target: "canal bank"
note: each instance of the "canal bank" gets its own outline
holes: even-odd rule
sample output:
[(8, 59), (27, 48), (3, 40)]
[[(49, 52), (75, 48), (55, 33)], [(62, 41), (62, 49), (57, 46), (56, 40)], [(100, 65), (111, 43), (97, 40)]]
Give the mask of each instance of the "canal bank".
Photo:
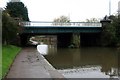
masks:
[(17, 56), (13, 64), (12, 63), (12, 68), (11, 66), (10, 70), (7, 75), (6, 78), (64, 78), (64, 76), (57, 71), (52, 65), (50, 65), (48, 61), (39, 53), (38, 52), (36, 48), (23, 48), (19, 54)]

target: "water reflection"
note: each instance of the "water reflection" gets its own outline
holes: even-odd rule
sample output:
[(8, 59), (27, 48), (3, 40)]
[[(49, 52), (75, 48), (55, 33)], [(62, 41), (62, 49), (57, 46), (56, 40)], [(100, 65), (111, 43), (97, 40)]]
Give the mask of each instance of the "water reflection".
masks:
[(50, 47), (47, 55), (45, 55), (45, 56), (51, 64), (63, 74), (64, 74), (64, 76), (69, 78), (70, 77), (75, 78), (73, 77), (82, 78), (92, 78), (90, 77), (95, 78), (93, 77), (98, 78), (105, 78), (114, 77), (118, 77), (118, 53), (117, 49), (113, 48), (90, 47), (88, 47), (77, 49), (60, 48), (57, 49), (56, 47), (51, 47), (51, 49)]
[(48, 49), (49, 54), (47, 53), (49, 55), (53, 55), (57, 54), (57, 47), (56, 49), (57, 45), (50, 45), (49, 44)]

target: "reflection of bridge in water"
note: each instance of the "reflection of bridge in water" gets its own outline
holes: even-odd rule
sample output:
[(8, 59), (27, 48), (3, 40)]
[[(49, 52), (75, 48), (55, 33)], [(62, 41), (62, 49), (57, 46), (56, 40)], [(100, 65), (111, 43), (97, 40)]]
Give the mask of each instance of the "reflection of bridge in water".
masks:
[[(24, 46), (26, 44), (29, 37), (29, 36), (38, 35), (56, 35), (57, 37), (58, 46), (62, 46), (64, 43), (64, 46), (69, 46), (72, 38), (72, 35), (75, 34), (80, 35), (80, 40), (81, 44), (82, 44), (86, 43), (87, 40), (87, 45), (89, 43), (93, 44), (92, 43), (94, 42), (95, 44), (98, 40), (100, 36), (101, 30), (102, 32), (102, 27), (101, 23), (97, 22), (70, 22), (66, 23), (50, 22), (22, 22), (19, 24), (23, 26), (23, 30), (21, 34), (21, 42)], [(91, 42), (88, 42), (89, 41)]]
[[(67, 70), (67, 68), (69, 73), (72, 69), (73, 70), (72, 72), (77, 71), (79, 72), (78, 68), (79, 70), (80, 68), (80, 72), (89, 72), (99, 70), (97, 71), (105, 74), (103, 75), (107, 75), (111, 77), (116, 77), (114, 76), (118, 77), (119, 68), (118, 63), (118, 58), (119, 60), (118, 56), (117, 49), (109, 48), (93, 47), (83, 47), (82, 49), (82, 47), (79, 49), (67, 49), (59, 48), (53, 52), (53, 50), (51, 53), (51, 49), (49, 50), (48, 55), (45, 55), (45, 57), (56, 69), (60, 69)], [(90, 68), (89, 69), (89, 70), (86, 69)], [(93, 68), (98, 68), (96, 69)], [(81, 71), (82, 70), (84, 71)], [(88, 71), (85, 71), (86, 70)], [(89, 71), (90, 70), (92, 71)]]

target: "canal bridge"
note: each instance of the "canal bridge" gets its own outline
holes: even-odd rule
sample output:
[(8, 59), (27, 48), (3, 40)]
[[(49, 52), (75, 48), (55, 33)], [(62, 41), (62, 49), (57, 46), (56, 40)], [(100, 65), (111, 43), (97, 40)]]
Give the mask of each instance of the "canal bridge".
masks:
[(99, 22), (64, 22), (66, 23), (60, 22), (41, 22), (34, 21), (30, 22), (21, 22), (20, 24), (22, 27), (23, 28), (21, 34), (20, 33), (21, 40), (21, 44), (25, 45), (28, 41), (28, 36), (39, 35), (57, 35), (58, 45), (58, 46), (62, 46), (63, 45), (68, 46), (70, 44), (71, 38), (73, 34), (80, 34), (80, 40), (81, 44), (83, 43), (87, 43), (85, 44), (96, 42), (97, 38), (98, 39), (100, 32), (101, 34), (102, 28), (102, 24)]

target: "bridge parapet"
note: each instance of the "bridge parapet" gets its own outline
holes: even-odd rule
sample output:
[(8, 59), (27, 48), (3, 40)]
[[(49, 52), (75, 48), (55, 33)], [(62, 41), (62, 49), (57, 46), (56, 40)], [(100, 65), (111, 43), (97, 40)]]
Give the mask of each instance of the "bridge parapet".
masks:
[(64, 22), (66, 23), (60, 22), (37, 22), (34, 21), (30, 22), (22, 22), (19, 24), (25, 27), (62, 27), (60, 26), (65, 27), (102, 27), (102, 24), (99, 22)]

